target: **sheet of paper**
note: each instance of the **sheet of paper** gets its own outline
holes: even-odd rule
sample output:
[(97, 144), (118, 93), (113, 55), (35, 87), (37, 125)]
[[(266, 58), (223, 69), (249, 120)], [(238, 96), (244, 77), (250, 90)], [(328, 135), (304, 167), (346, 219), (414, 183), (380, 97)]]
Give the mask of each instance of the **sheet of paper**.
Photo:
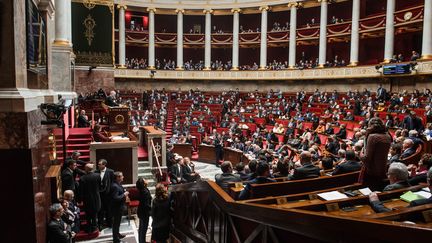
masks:
[(424, 191), (417, 191), (419, 192), (414, 192), (414, 194), (418, 195), (426, 199), (430, 197), (431, 197), (431, 193)]
[(337, 191), (333, 191), (329, 192), (321, 193), (317, 194), (318, 196), (319, 197), (327, 201), (334, 200), (336, 200), (348, 198), (348, 196), (344, 194)]
[(430, 192), (430, 188), (429, 187), (425, 187), (421, 190), (428, 192)]
[(366, 196), (367, 196), (371, 193), (373, 192), (369, 189), (371, 188), (366, 187), (366, 188), (359, 189), (360, 193)]

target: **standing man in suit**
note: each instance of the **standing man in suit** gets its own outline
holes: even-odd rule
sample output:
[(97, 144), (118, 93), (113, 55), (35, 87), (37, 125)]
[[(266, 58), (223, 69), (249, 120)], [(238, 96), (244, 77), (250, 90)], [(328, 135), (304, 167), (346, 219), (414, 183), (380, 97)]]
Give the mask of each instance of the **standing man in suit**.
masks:
[(129, 192), (125, 191), (122, 184), (124, 177), (121, 171), (116, 171), (114, 174), (115, 179), (111, 186), (111, 197), (112, 201), (111, 204), (111, 208), (113, 216), (113, 228), (112, 226), (113, 243), (120, 243), (120, 239), (124, 238), (126, 236), (119, 233), (119, 229), (120, 231), (120, 226), (122, 215), (125, 205), (126, 199), (128, 196)]
[(382, 84), (379, 84), (376, 95), (379, 102), (380, 101), (384, 101), (386, 97), (386, 93), (387, 93), (385, 88), (382, 87)]
[(98, 169), (96, 172), (100, 178), (100, 188), (99, 193), (101, 201), (101, 209), (99, 212), (98, 217), (99, 229), (103, 226), (104, 221), (104, 217), (106, 218), (105, 225), (111, 228), (112, 224), (112, 218), (110, 202), (111, 202), (111, 185), (115, 179), (114, 176), (114, 170), (107, 168), (107, 161), (104, 159), (100, 159), (98, 163)]
[(87, 221), (87, 232), (90, 233), (95, 231), (97, 226), (97, 221), (96, 221), (98, 213), (101, 207), (101, 201), (99, 192), (100, 188), (101, 180), (99, 174), (94, 173), (94, 164), (88, 163), (85, 167), (86, 174), (80, 178), (80, 198), (83, 203)]
[(221, 135), (216, 132), (214, 135), (214, 143), (216, 156), (216, 160), (215, 162), (217, 167), (221, 166), (220, 165), (219, 163), (223, 158), (223, 140)]
[(50, 214), (51, 216), (51, 220), (48, 225), (47, 228), (47, 241), (51, 243), (70, 243), (73, 237), (74, 238), (75, 237), (75, 233), (71, 231), (71, 230), (67, 228), (65, 223), (61, 218), (64, 212), (64, 210), (61, 204), (57, 203), (54, 203), (49, 209)]
[(314, 166), (311, 161), (312, 156), (310, 152), (308, 151), (303, 151), (300, 155), (300, 162), (302, 166), (302, 167), (294, 169), (294, 173), (293, 174), (288, 176), (289, 181), (290, 180), (298, 180), (302, 179), (315, 178), (320, 176), (320, 171), (319, 167)]
[(64, 168), (61, 174), (62, 186), (62, 192), (66, 191), (67, 190), (71, 190), (75, 192), (76, 193), (77, 188), (77, 184), (75, 180), (75, 176), (74, 173), (77, 166), (76, 161), (74, 160), (68, 160), (67, 162), (66, 160), (67, 166), (65, 169)]

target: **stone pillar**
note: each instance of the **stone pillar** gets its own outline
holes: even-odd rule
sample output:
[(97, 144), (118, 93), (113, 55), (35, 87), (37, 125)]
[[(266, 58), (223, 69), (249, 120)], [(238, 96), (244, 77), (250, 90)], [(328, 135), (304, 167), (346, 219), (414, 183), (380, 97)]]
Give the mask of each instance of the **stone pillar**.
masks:
[(125, 10), (128, 8), (126, 7), (128, 6), (119, 4), (117, 7), (119, 10), (119, 68), (126, 68), (125, 63), (126, 65), (126, 49), (125, 30)]
[(290, 69), (294, 69), (294, 68), (296, 64), (296, 36), (297, 16), (297, 8), (302, 6), (302, 3), (295, 2), (293, 3), (289, 3), (288, 6), (290, 9), (290, 16), (289, 45), (289, 60), (288, 64)]
[(350, 66), (356, 66), (358, 65), (359, 45), (359, 29), (360, 9), (360, 0), (353, 0), (352, 13), (352, 19), (351, 34), (351, 38), (350, 59)]
[(322, 68), (325, 65), (326, 61), (327, 38), (327, 21), (328, 15), (327, 17), (328, 7), (328, 0), (318, 0), (318, 2), (321, 2), (320, 26), (319, 47), (319, 61), (318, 66)]
[(239, 68), (239, 13), (242, 11), (239, 9), (232, 9), (231, 11), (233, 14), (233, 38), (232, 57), (232, 69), (230, 70), (238, 70)]
[(387, 0), (386, 21), (385, 32), (384, 63), (389, 63), (391, 60), (393, 56), (394, 52), (394, 20), (395, 4), (395, 0)]
[(183, 18), (184, 10), (182, 9), (178, 9), (176, 10), (177, 16), (177, 66), (176, 70), (183, 70)]
[(213, 11), (214, 10), (206, 10), (202, 11), (205, 13), (205, 53), (204, 70), (211, 70), (211, 15)]
[(424, 7), (424, 14), (423, 31), (422, 50), (422, 54), (421, 58), (425, 60), (432, 60), (432, 0), (425, 0)]
[(263, 6), (258, 9), (261, 11), (261, 33), (260, 52), (260, 70), (265, 70), (267, 66), (267, 18), (269, 7), (267, 6)]
[(55, 0), (55, 38), (54, 43), (55, 45), (70, 46), (71, 44), (70, 34), (71, 26), (70, 28), (71, 22), (71, 4), (70, 0)]
[(148, 8), (147, 10), (149, 13), (149, 36), (148, 38), (149, 42), (148, 49), (148, 60), (149, 58), (148, 65), (149, 65), (148, 68), (151, 69), (155, 69), (155, 23), (155, 15), (156, 9), (154, 8)]

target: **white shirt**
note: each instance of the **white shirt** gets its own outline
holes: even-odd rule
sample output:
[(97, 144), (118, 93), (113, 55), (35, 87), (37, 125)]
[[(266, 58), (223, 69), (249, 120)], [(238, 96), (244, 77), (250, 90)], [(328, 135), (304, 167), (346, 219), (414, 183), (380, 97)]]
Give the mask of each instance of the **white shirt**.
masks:
[(106, 172), (106, 168), (100, 172), (101, 181), (102, 181), (105, 173)]

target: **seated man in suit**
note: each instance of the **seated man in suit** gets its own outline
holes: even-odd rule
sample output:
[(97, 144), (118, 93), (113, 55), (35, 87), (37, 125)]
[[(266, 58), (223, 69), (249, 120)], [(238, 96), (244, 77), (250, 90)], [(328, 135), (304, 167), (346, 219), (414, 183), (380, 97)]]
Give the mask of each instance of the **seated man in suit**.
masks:
[(388, 191), (395, 190), (411, 186), (408, 182), (409, 173), (406, 165), (400, 162), (395, 162), (391, 164), (390, 165), (388, 169), (387, 176), (389, 180), (389, 185), (388, 185), (382, 190), (384, 191)]
[(424, 143), (422, 139), (418, 137), (418, 131), (416, 130), (410, 130), (409, 132), (409, 136), (408, 138), (412, 140), (414, 144), (413, 149), (416, 150), (417, 150), (417, 149), (419, 145), (423, 145)]
[(325, 145), (325, 149), (332, 154), (335, 155), (337, 154), (339, 149), (340, 149), (339, 140), (338, 142), (334, 136), (334, 135), (328, 137), (327, 144)]
[(86, 110), (82, 110), (81, 109), (80, 114), (78, 118), (78, 127), (80, 128), (85, 127), (89, 127), (90, 125), (90, 121), (89, 123), (88, 118), (85, 111)]
[(250, 198), (250, 196), (251, 184), (261, 184), (265, 183), (276, 182), (276, 181), (268, 177), (270, 176), (270, 169), (268, 163), (264, 162), (259, 162), (257, 166), (256, 171), (257, 177), (249, 182), (241, 192), (238, 199), (241, 200), (245, 200)]
[(341, 124), (339, 132), (335, 134), (336, 137), (340, 139), (346, 139), (347, 134), (346, 129), (346, 124)]
[(231, 162), (229, 161), (224, 161), (221, 165), (222, 174), (216, 174), (215, 176), (215, 180), (218, 185), (223, 189), (226, 191), (228, 191), (228, 182), (240, 182), (242, 181), (240, 175), (236, 174), (233, 174), (233, 167)]
[(342, 162), (338, 165), (337, 165), (335, 169), (332, 173), (332, 175), (342, 174), (351, 172), (358, 171), (360, 170), (362, 165), (361, 164), (360, 162), (356, 160), (355, 152), (352, 150), (347, 150), (345, 154), (345, 161)]
[(403, 147), (403, 151), (400, 157), (400, 159), (403, 159), (408, 157), (414, 154), (415, 153), (414, 144), (413, 140), (409, 139), (404, 139), (402, 147)]
[(294, 173), (293, 174), (288, 176), (289, 181), (290, 180), (298, 180), (302, 179), (315, 178), (320, 176), (320, 171), (319, 167), (314, 166), (311, 161), (311, 153), (308, 151), (303, 151), (300, 155), (300, 162), (302, 166), (298, 168), (294, 169)]
[[(393, 210), (388, 208), (383, 205), (383, 204), (379, 199), (377, 193), (374, 192), (369, 195), (369, 200), (374, 211), (378, 213), (385, 212), (389, 212)], [(425, 199), (420, 199), (412, 201), (408, 207), (412, 207), (417, 206), (428, 204), (432, 204), (432, 197)], [(427, 178), (429, 189), (432, 190), (432, 168), (430, 168), (427, 173)]]
[(182, 168), (183, 170), (183, 177), (185, 181), (190, 182), (194, 182), (198, 180), (200, 180), (200, 176), (197, 172), (196, 173), (194, 168), (195, 166), (191, 161), (189, 157), (184, 157), (183, 162), (184, 160), (184, 164)]
[(72, 237), (73, 239), (75, 237), (75, 233), (70, 230), (66, 225), (64, 221), (61, 218), (64, 212), (64, 210), (61, 204), (57, 203), (54, 203), (49, 209), (50, 214), (51, 216), (51, 220), (48, 225), (47, 228), (47, 238), (48, 242), (68, 243), (72, 241)]
[(174, 163), (171, 167), (170, 172), (170, 178), (172, 183), (174, 184), (178, 184), (186, 182), (184, 178), (183, 177), (183, 165), (184, 161), (183, 158), (176, 156), (178, 157), (175, 157)]

